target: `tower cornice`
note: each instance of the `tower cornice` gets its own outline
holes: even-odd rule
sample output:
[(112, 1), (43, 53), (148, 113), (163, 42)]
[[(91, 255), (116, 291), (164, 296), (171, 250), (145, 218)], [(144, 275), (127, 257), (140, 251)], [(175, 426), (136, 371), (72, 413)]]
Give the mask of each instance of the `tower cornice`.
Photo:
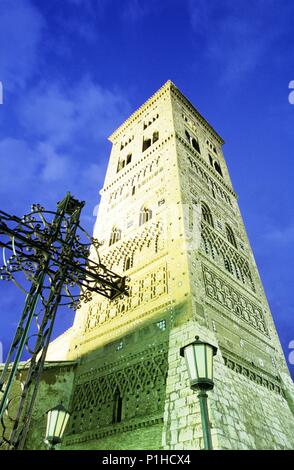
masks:
[(128, 127), (142, 114), (149, 108), (164, 94), (174, 86), (172, 82), (169, 80), (144, 103), (125, 120), (108, 138), (113, 144), (116, 139), (126, 132)]
[(141, 115), (149, 108), (160, 98), (168, 91), (172, 92), (179, 100), (187, 106), (189, 110), (201, 123), (206, 130), (217, 140), (220, 145), (224, 145), (224, 141), (220, 136), (209, 123), (199, 112), (185, 96), (176, 86), (171, 80), (169, 80), (156, 92), (143, 104), (110, 135), (108, 139), (113, 143), (119, 138), (127, 131), (129, 126)]
[(220, 145), (223, 145), (225, 142), (222, 138), (209, 123), (200, 113), (179, 89), (172, 83), (171, 90), (175, 95), (178, 99), (186, 105), (190, 111), (202, 124), (207, 131), (217, 140)]

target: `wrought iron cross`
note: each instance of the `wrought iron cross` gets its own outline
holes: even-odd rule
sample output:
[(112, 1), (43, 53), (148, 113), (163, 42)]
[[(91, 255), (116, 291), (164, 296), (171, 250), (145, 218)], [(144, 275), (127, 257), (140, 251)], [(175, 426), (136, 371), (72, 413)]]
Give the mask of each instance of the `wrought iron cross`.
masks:
[[(80, 226), (81, 211), (85, 203), (76, 200), (68, 192), (64, 199), (58, 203), (56, 212), (47, 211), (39, 205), (33, 205), (31, 213), (21, 219), (0, 211), (0, 247), (3, 251), (3, 265), (0, 269), (0, 279), (13, 281), (20, 287), (19, 276), (24, 274), (30, 286), (26, 294), (26, 299), (23, 311), (0, 378), (0, 430), (2, 426), (2, 439), (0, 436), (0, 448), (19, 449), (23, 448), (30, 423), (33, 407), (42, 373), (58, 306), (63, 304), (76, 309), (84, 302), (90, 301), (94, 292), (112, 299), (127, 293), (125, 278), (117, 275), (101, 263), (98, 251), (100, 245), (97, 240), (89, 236)], [(25, 380), (12, 417), (10, 410), (15, 399), (12, 389), (25, 347), (30, 356)]]

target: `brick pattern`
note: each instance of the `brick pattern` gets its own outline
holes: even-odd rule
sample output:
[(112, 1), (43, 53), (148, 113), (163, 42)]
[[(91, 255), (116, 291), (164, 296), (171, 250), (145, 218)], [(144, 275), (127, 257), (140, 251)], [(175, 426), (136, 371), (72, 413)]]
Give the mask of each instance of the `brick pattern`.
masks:
[[(150, 350), (142, 351), (137, 362), (130, 354), (127, 358), (127, 363), (109, 364), (106, 371), (105, 367), (97, 369), (86, 375), (86, 380), (81, 376), (75, 386), (71, 407), (73, 411), (69, 425), (69, 434), (79, 434), (87, 432), (87, 438), (95, 432), (101, 436), (107, 435), (111, 432), (120, 432), (128, 426), (138, 427), (141, 420), (146, 425), (154, 423), (154, 416), (158, 420), (162, 414), (164, 403), (163, 399), (167, 370), (167, 347), (165, 343)], [(115, 396), (117, 389), (122, 397), (122, 414), (120, 420), (123, 424), (113, 422), (113, 413)], [(109, 369), (115, 370), (110, 374)]]
[(248, 323), (256, 329), (265, 334), (268, 335), (268, 333), (262, 309), (255, 303), (248, 299), (245, 295), (235, 288), (206, 266), (203, 264), (203, 273), (206, 292), (207, 296), (215, 301), (237, 316), (239, 319)]
[(249, 263), (245, 256), (242, 254), (225, 240), (217, 231), (204, 222), (201, 223), (202, 234), (201, 232), (202, 240), (202, 250), (213, 260), (237, 279), (254, 292), (256, 291)]
[(92, 302), (91, 306), (89, 307), (87, 319), (85, 323), (85, 331), (91, 330), (103, 323), (110, 321), (117, 316), (126, 315), (129, 310), (133, 310), (138, 308), (144, 304), (148, 304), (166, 294), (168, 290), (167, 273), (166, 265), (159, 265), (156, 270), (151, 270), (142, 276), (136, 278), (134, 282), (130, 283), (129, 296), (112, 303), (104, 299), (98, 302)]

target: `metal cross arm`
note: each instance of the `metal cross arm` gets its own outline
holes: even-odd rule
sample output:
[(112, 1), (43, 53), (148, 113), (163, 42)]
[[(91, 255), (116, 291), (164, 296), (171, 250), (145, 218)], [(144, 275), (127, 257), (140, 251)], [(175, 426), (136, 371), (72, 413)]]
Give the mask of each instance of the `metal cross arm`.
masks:
[[(60, 252), (59, 247), (39, 241), (45, 238), (44, 233), (37, 227), (32, 228), (22, 220), (15, 216), (10, 219), (7, 213), (0, 210), (0, 247), (10, 249), (14, 255), (7, 260), (3, 251), (4, 266), (0, 270), (0, 276), (10, 278), (12, 272), (22, 269), (25, 265), (25, 261), (33, 263), (39, 262), (44, 255), (50, 256), (51, 262), (54, 266), (67, 265), (67, 273), (70, 280), (80, 285), (83, 289), (87, 289), (113, 299), (122, 294), (127, 294), (125, 278), (116, 274), (100, 262), (98, 263), (89, 258), (89, 245), (81, 244), (76, 249), (58, 237), (54, 240), (57, 244), (63, 244), (63, 247), (68, 248), (67, 253)], [(4, 220), (17, 222), (17, 228), (12, 228), (8, 227)], [(22, 226), (22, 233), (17, 231)], [(7, 240), (1, 238), (6, 235)], [(35, 239), (31, 238), (34, 234)], [(95, 241), (91, 238), (92, 243)], [(49, 266), (47, 271), (50, 272)], [(18, 265), (22, 263), (21, 267)]]

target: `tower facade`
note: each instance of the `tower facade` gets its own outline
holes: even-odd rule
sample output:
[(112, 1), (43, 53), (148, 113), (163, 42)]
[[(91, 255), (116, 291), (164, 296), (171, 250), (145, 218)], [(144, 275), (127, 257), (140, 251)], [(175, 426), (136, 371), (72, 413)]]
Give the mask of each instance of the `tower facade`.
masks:
[(294, 400), (293, 387), (247, 236), (222, 150), (223, 140), (175, 86), (170, 80), (111, 135), (112, 149), (93, 236), (104, 243), (99, 251), (102, 262), (114, 271), (129, 278), (129, 296), (110, 302), (97, 294), (79, 309), (71, 329), (52, 343), (47, 359), (77, 361), (74, 381), (69, 393), (72, 414), (64, 443), (66, 449), (203, 449), (200, 412), (196, 394), (190, 390), (185, 362), (179, 355), (180, 348), (194, 339), (195, 335), (217, 346), (218, 352), (214, 360), (215, 387), (209, 396), (209, 409), (214, 449), (282, 449), (294, 447)]

